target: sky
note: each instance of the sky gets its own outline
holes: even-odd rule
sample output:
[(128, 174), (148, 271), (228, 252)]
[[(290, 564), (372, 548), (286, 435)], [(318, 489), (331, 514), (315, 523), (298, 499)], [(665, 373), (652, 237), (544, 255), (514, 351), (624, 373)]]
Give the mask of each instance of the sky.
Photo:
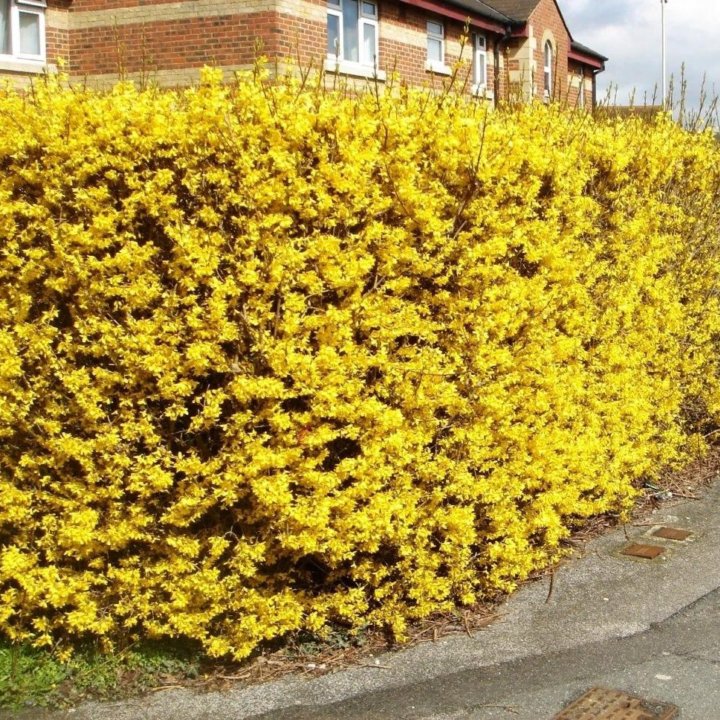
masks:
[[(611, 102), (626, 105), (634, 90), (636, 104), (643, 104), (646, 93), (649, 103), (656, 88), (660, 89), (662, 76), (661, 49), (661, 0), (559, 0), (559, 4), (574, 39), (609, 57), (605, 72), (598, 77), (598, 99), (604, 99), (611, 87)], [(720, 94), (720, 0), (667, 0), (665, 7), (668, 76), (673, 76), (678, 87), (683, 62), (687, 81), (687, 99), (689, 107), (697, 107), (704, 75), (709, 95)]]

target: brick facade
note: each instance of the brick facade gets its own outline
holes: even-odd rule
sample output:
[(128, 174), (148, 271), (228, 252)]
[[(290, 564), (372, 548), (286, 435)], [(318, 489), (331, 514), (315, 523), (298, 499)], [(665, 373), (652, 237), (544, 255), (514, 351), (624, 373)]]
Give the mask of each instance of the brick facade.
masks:
[(546, 43), (550, 43), (553, 49), (553, 59), (551, 70), (553, 78), (551, 95), (555, 99), (563, 100), (568, 88), (568, 59), (571, 39), (557, 6), (554, 0), (541, 0), (530, 17), (529, 26), (531, 34), (531, 44), (533, 51), (533, 61), (535, 68), (533, 93), (534, 97), (543, 99), (545, 92), (544, 85), (545, 49)]
[[(470, 26), (466, 34), (466, 23), (458, 19), (448, 18), (399, 0), (376, 0), (378, 4), (378, 28), (379, 32), (378, 71), (387, 75), (395, 71), (404, 82), (412, 86), (437, 85), (448, 80), (450, 68), (458, 67), (456, 83), (467, 86), (468, 93), (472, 90), (472, 50), (473, 34), (480, 33), (486, 38), (487, 76), (485, 96), (492, 97), (495, 84), (496, 72), (493, 57), (494, 49), (501, 36), (482, 28)], [(279, 38), (273, 45), (271, 54), (287, 57), (307, 67), (311, 63), (317, 68), (327, 57), (327, 0), (304, 0), (306, 11), (303, 16), (284, 14), (276, 27), (280, 30)], [(448, 72), (427, 70), (427, 20), (435, 20), (443, 23), (445, 38), (445, 62)], [(502, 56), (498, 65), (503, 66)]]
[(47, 0), (47, 7), (44, 14), (45, 31), (44, 36), (46, 57), (50, 63), (22, 58), (16, 59), (11, 55), (5, 56), (0, 54), (0, 80), (10, 80), (21, 85), (26, 84), (32, 77), (40, 75), (45, 72), (55, 70), (54, 62), (56, 58), (68, 58), (70, 53), (70, 38), (68, 21), (69, 9), (72, 0)]
[[(151, 78), (164, 85), (181, 85), (196, 79), (202, 67), (213, 64), (229, 71), (251, 67), (259, 53), (273, 60), (297, 62), (304, 66), (328, 64), (328, 0), (49, 0), (46, 15), (46, 55), (50, 71), (61, 58), (71, 77), (101, 84), (113, 82), (120, 76)], [(544, 99), (544, 46), (548, 40), (554, 51), (553, 98), (574, 105), (592, 103), (593, 71), (598, 69), (597, 58), (589, 57), (586, 64), (582, 51), (570, 57), (574, 45), (555, 0), (537, 0), (530, 16), (520, 23), (497, 12), (486, 18), (465, 0), (374, 0), (377, 8), (377, 70), (381, 79), (395, 71), (408, 85), (436, 85), (448, 79), (451, 67), (458, 67), (457, 85), (491, 99)], [(444, 31), (444, 65), (428, 70), (428, 20), (442, 24)], [(472, 64), (474, 34), (485, 37), (486, 85), (473, 88)], [(0, 63), (0, 75), (7, 72), (18, 77), (42, 71), (45, 64), (18, 63)], [(341, 62), (336, 71), (356, 75)], [(583, 103), (578, 95), (583, 87)]]

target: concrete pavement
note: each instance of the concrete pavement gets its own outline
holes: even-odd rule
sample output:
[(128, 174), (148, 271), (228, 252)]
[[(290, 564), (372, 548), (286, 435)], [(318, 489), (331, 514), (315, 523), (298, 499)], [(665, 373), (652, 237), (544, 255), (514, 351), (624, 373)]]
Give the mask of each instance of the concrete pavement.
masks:
[(664, 502), (650, 522), (690, 530), (693, 537), (682, 542), (651, 537), (652, 526), (626, 528), (631, 541), (663, 546), (664, 554), (656, 560), (633, 559), (620, 553), (628, 543), (622, 528), (589, 542), (581, 556), (567, 561), (557, 573), (549, 602), (547, 579), (525, 586), (502, 606), (502, 618), (472, 638), (456, 636), (377, 657), (380, 668), (353, 668), (314, 679), (289, 678), (253, 687), (242, 687), (223, 693), (196, 694), (188, 690), (171, 690), (123, 703), (88, 703), (74, 710), (43, 715), (50, 720), (359, 720), (488, 720), (499, 718), (522, 720), (547, 720), (591, 686), (602, 685), (679, 705), (682, 720), (720, 720), (720, 481), (715, 481), (700, 500)]
[(254, 720), (374, 720), (381, 718), (409, 720), (548, 720), (567, 704), (593, 686), (621, 689), (648, 699), (670, 702), (682, 708), (682, 720), (717, 720), (720, 716), (720, 591), (714, 591), (679, 613), (641, 633), (628, 637), (591, 643), (568, 650), (538, 655), (498, 665), (450, 673), (433, 679), (361, 695), (330, 705), (285, 708), (253, 716)]

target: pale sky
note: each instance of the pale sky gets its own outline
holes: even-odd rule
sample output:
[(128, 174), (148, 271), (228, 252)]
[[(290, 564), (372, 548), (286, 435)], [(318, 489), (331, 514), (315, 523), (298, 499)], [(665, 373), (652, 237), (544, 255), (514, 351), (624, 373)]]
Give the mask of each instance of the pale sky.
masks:
[[(609, 57), (605, 72), (600, 74), (598, 80), (598, 99), (604, 99), (608, 87), (617, 88), (616, 104), (627, 104), (631, 92), (635, 89), (635, 102), (642, 105), (645, 92), (650, 102), (655, 87), (661, 88), (661, 0), (558, 0), (574, 39)], [(687, 95), (691, 105), (696, 106), (703, 75), (707, 76), (707, 86), (709, 94), (720, 94), (720, 0), (667, 0), (665, 7), (668, 75), (679, 78), (683, 62), (688, 83)]]

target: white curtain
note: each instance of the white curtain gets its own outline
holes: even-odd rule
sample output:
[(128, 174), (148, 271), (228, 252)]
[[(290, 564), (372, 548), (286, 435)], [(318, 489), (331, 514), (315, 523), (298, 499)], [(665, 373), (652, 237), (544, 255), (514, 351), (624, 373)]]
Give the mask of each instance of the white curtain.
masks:
[(26, 12), (19, 12), (19, 49), (21, 53), (29, 55), (40, 55), (41, 51), (40, 40), (40, 19), (38, 14)]
[(357, 0), (344, 0), (343, 5), (343, 43), (344, 59), (350, 61), (355, 62), (359, 62), (359, 9)]

